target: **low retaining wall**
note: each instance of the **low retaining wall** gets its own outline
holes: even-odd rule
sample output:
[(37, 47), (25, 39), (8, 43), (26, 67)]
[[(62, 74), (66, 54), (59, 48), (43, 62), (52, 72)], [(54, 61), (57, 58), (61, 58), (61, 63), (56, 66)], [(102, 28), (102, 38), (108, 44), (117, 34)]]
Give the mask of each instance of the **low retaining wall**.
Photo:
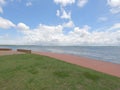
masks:
[(18, 52), (22, 52), (31, 54), (31, 50), (21, 49), (17, 49)]
[(0, 48), (0, 51), (12, 51), (12, 49), (8, 48)]

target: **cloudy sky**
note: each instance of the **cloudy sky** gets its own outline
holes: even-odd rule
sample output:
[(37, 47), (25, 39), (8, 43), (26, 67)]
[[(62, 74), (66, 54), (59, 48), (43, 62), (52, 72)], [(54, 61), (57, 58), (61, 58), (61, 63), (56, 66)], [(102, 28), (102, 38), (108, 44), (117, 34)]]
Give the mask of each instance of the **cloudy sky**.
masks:
[(18, 45), (18, 44), (22, 45), (26, 44), (29, 45), (33, 44), (38, 45), (120, 45), (120, 0), (0, 0), (0, 44), (14, 44)]

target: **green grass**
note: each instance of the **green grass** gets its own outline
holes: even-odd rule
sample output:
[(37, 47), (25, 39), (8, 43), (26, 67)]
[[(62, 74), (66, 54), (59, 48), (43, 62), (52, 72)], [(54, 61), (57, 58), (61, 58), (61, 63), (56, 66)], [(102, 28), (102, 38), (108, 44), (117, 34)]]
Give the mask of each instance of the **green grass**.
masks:
[(0, 56), (0, 90), (120, 90), (120, 78), (119, 78), (101, 73), (88, 69), (75, 65), (74, 65), (61, 61), (51, 58), (43, 56), (36, 55), (30, 54), (24, 54), (22, 55), (14, 55), (4, 56)]

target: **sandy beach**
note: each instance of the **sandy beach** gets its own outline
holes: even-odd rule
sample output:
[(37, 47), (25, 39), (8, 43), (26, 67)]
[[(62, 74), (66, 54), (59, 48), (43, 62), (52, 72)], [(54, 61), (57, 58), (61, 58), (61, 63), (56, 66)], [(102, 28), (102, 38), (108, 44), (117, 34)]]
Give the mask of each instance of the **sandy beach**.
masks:
[(31, 53), (41, 55), (47, 56), (61, 60), (66, 62), (78, 65), (83, 67), (92, 69), (100, 72), (115, 76), (120, 77), (120, 64), (116, 64), (108, 62), (104, 62), (104, 61), (97, 60), (86, 58), (81, 57), (77, 56), (64, 54), (60, 54), (48, 52), (35, 52), (35, 51)]
[[(104, 61), (97, 60), (86, 58), (81, 57), (72, 55), (65, 54), (61, 54), (48, 52), (40, 52), (32, 51), (33, 54), (35, 54), (47, 56), (61, 60), (66, 62), (78, 65), (83, 67), (92, 69), (100, 72), (115, 76), (120, 77), (120, 64), (116, 64), (108, 62), (104, 62)], [(0, 56), (3, 55), (7, 55), (20, 54), (24, 54), (23, 52), (13, 51), (0, 51)]]

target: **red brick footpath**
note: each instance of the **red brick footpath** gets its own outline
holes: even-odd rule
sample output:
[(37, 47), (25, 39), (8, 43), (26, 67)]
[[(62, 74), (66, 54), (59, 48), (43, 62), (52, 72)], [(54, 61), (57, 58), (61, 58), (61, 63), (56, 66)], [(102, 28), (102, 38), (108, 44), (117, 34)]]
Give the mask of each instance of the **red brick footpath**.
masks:
[(51, 53), (47, 52), (31, 52), (34, 54), (42, 55), (47, 56), (61, 60), (66, 62), (78, 65), (84, 67), (88, 68), (101, 72), (111, 75), (115, 76), (120, 77), (120, 64), (116, 64), (108, 62), (101, 61), (99, 60), (95, 60), (87, 58), (85, 58), (77, 56), (64, 54)]

